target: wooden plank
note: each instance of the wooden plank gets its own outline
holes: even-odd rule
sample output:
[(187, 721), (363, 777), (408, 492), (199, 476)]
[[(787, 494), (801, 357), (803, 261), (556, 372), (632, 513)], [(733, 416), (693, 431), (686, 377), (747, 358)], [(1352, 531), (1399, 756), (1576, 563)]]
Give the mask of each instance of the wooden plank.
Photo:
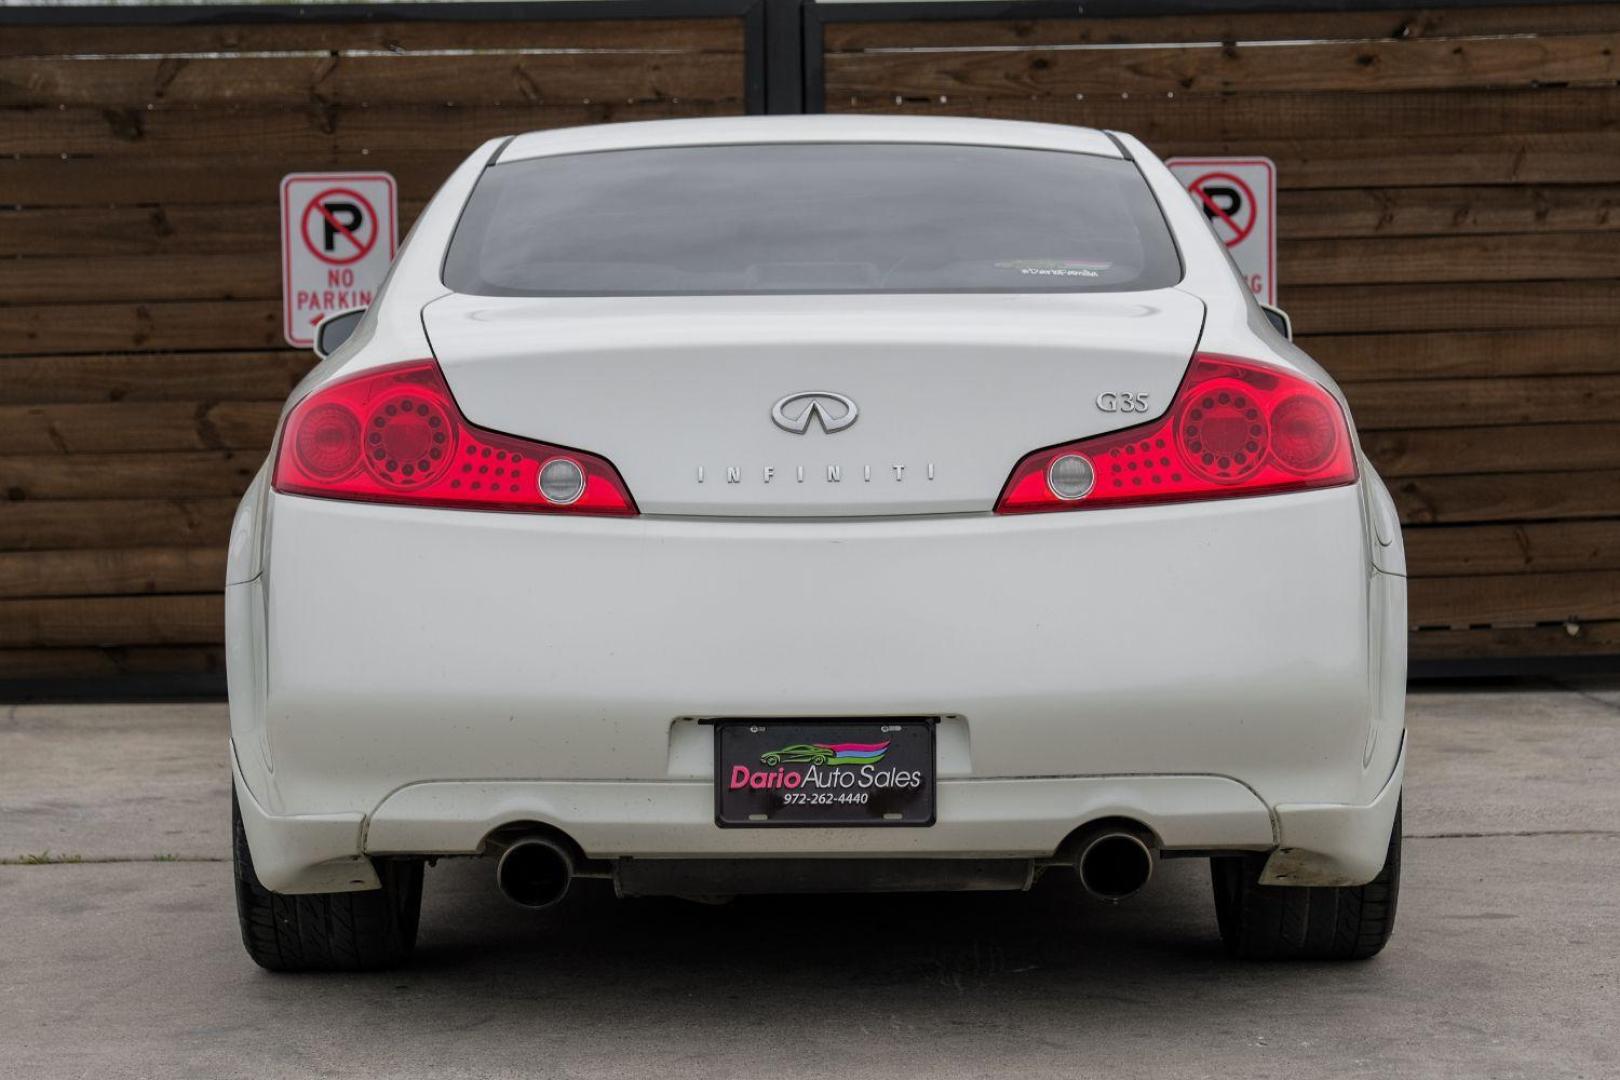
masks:
[[(1269, 156), (1277, 163), (1279, 186), (1285, 190), (1378, 187), (1454, 186), (1470, 184), (1610, 184), (1620, 181), (1620, 131), (1553, 130), (1536, 133), (1514, 132), (1478, 135), (1435, 135), (1424, 138), (1344, 135), (1335, 139), (1270, 137), (1231, 139), (1206, 136), (1153, 139), (1150, 146), (1161, 156), (1192, 155)], [(855, 110), (830, 102), (834, 110), (886, 114), (1001, 117), (1030, 120), (1049, 119), (1039, 102), (978, 102), (961, 99), (895, 102), (892, 98)]]
[[(1508, 235), (1346, 238), (1281, 241), (1278, 245), (1278, 264), (1292, 284), (1430, 283), (1451, 282), (1557, 280), (1588, 278), (1620, 278), (1620, 238), (1600, 233), (1570, 232), (1534, 236)], [(23, 268), (42, 260), (22, 260)]]
[(281, 402), (203, 402), (185, 402), (0, 406), (0, 455), (31, 455), (237, 449), (265, 451), (273, 439), (281, 407)]
[[(401, 105), (443, 104), (454, 105), (588, 104), (594, 100), (635, 101), (742, 101), (744, 90), (741, 54), (594, 51), (529, 54), (441, 55), (413, 54), (65, 59), (61, 58), (0, 58), (0, 108), (58, 108), (62, 106), (133, 109), (209, 106), (322, 106), (328, 104)], [(1568, 38), (1547, 50), (1548, 77), (1584, 78), (1593, 68), (1588, 51), (1602, 36)], [(1501, 49), (1484, 49), (1479, 59), (1510, 81), (1520, 60), (1500, 57)]]
[[(106, 256), (227, 254), (253, 250), (279, 253), (279, 208), (275, 201), (262, 199), (256, 204), (207, 206), (176, 205), (156, 206), (46, 208), (0, 211), (0, 256)], [(414, 218), (422, 203), (400, 206), (401, 224)]]
[[(1381, 236), (1443, 236), (1470, 233), (1508, 234), (1605, 231), (1620, 229), (1620, 186), (1608, 185), (1557, 187), (1528, 185), (1507, 187), (1379, 188), (1280, 191), (1279, 196), (1278, 230), (1282, 241), (1342, 237)], [(1540, 240), (1519, 240), (1522, 245), (1535, 246)]]
[[(465, 154), (487, 139), (527, 131), (601, 123), (737, 113), (737, 102), (681, 99), (658, 101), (601, 100), (588, 105), (544, 103), (486, 107), (430, 103), (411, 105), (359, 105), (328, 102), (301, 108), (220, 105), (167, 109), (77, 107), (57, 109), (8, 110), (0, 127), (0, 153), (30, 155), (91, 155), (129, 159), (175, 156), (273, 154), (306, 157), (391, 154), (403, 150), (437, 150)], [(1597, 128), (1611, 109), (1603, 100), (1585, 100), (1590, 119), (1579, 127)], [(1536, 110), (1544, 115), (1568, 112), (1578, 103), (1571, 101), (1568, 108)]]
[[(1609, 326), (1620, 324), (1620, 281), (1594, 281), (1415, 285), (1293, 286), (1284, 281), (1282, 303), (1294, 317), (1302, 335), (1382, 331), (1456, 330)], [(257, 349), (280, 344), (280, 304), (270, 300), (0, 306), (0, 353), (94, 352), (127, 349)]]
[(122, 402), (215, 401), (282, 402), (317, 361), (312, 353), (301, 349), (257, 352), (112, 354), (81, 356), (26, 356), (0, 359), (0, 406)]
[(0, 550), (34, 550), (111, 548), (121, 546), (185, 546), (198, 547), (226, 544), (238, 500), (233, 497), (186, 499), (164, 497), (155, 499), (116, 499), (69, 501), (15, 501), (0, 503)]
[[(280, 240), (279, 206), (275, 198), (262, 199), (241, 205), (187, 205), (51, 208), (0, 211), (0, 255), (44, 256), (128, 256), (217, 255), (259, 251), (279, 260)], [(417, 199), (399, 205), (399, 219), (401, 235), (411, 226), (424, 204)]]
[(1175, 140), (1158, 143), (1152, 148), (1161, 155), (1267, 155), (1277, 164), (1281, 189), (1387, 187), (1476, 184), (1595, 184), (1620, 182), (1620, 131), (1597, 132), (1559, 132), (1425, 138), (1351, 137), (1309, 140)]
[(125, 350), (198, 350), (261, 349), (282, 345), (281, 307), (279, 300), (193, 301), (146, 303), (72, 304), (0, 306), (0, 354), (95, 353)]
[(1565, 573), (1525, 573), (1508, 575), (1414, 578), (1408, 582), (1409, 625), (1443, 627), (1573, 620), (1592, 621), (1620, 619), (1620, 570)]
[(1620, 520), (1613, 520), (1426, 528), (1417, 526), (1402, 531), (1409, 571), (1412, 577), (1620, 570)]
[(1620, 281), (1392, 285), (1290, 286), (1284, 273), (1279, 304), (1291, 314), (1301, 335), (1364, 332), (1561, 328), (1620, 325)]
[(142, 454), (90, 454), (0, 457), (0, 488), (14, 500), (186, 498), (243, 494), (265, 458), (264, 451), (219, 451)]
[(1425, 629), (1410, 635), (1409, 654), (1412, 660), (1437, 660), (1620, 655), (1620, 621), (1569, 624), (1552, 624), (1523, 628), (1503, 628), (1448, 630)]
[(1620, 416), (1620, 375), (1375, 382), (1359, 382), (1344, 387), (1359, 429), (1368, 431), (1415, 428), (1472, 427), (1490, 425), (1606, 422)]
[[(1063, 97), (998, 97), (860, 98), (828, 96), (828, 112), (957, 115), (1034, 121), (1128, 131), (1155, 146), (1164, 142), (1314, 140), (1333, 130), (1351, 136), (1452, 137), (1518, 133), (1613, 130), (1620, 107), (1620, 89), (1607, 86), (1491, 90), (1386, 92), (1358, 94), (1299, 92), (1233, 93), (1085, 93)], [(56, 114), (39, 114), (38, 125), (49, 126)], [(110, 119), (97, 117), (95, 123), (106, 129)]]
[(0, 260), (0, 295), (17, 304), (120, 301), (281, 299), (279, 248), (268, 246), (235, 254), (186, 255), (178, 254), (82, 257), (33, 257)]
[(1361, 446), (1383, 477), (1620, 468), (1620, 423), (1543, 423), (1515, 426), (1464, 427), (1360, 432)]
[[(1369, 39), (1405, 40), (1476, 35), (1585, 33), (1620, 30), (1620, 10), (1596, 3), (1551, 6), (1454, 8), (1437, 10), (1414, 7), (1403, 10), (1187, 14), (1170, 16), (978, 20), (900, 20), (876, 22), (829, 22), (824, 30), (825, 50), (832, 54), (891, 48), (1037, 47), (1054, 45)], [(836, 7), (823, 17), (837, 19)]]
[(0, 42), (0, 56), (36, 56), (148, 54), (176, 55), (247, 52), (332, 51), (385, 51), (391, 53), (460, 49), (501, 50), (548, 48), (629, 51), (644, 49), (678, 52), (741, 52), (744, 42), (741, 18), (647, 19), (464, 21), (378, 21), (339, 23), (297, 21), (227, 25), (123, 26), (8, 26)]
[(113, 678), (132, 675), (223, 674), (225, 670), (224, 650), (216, 646), (139, 646), (114, 648), (0, 649), (0, 680)]
[(203, 548), (125, 548), (106, 550), (0, 552), (0, 598), (14, 598), (210, 592), (222, 588), (225, 578), (225, 548), (219, 546)]
[[(1421, 138), (1351, 137), (1332, 139), (1156, 140), (1154, 150), (1163, 154), (1265, 154), (1277, 162), (1282, 190), (1520, 184), (1620, 184), (1620, 129), (1594, 132), (1550, 132)], [(240, 203), (256, 192), (269, 202), (289, 164), (286, 158), (234, 155), (141, 157), (120, 161), (115, 170), (96, 158), (0, 157), (0, 188), (9, 204), (27, 206), (169, 204), (181, 199), (190, 204)], [(462, 159), (471, 146), (450, 150), (391, 150), (385, 158), (345, 151), (317, 153), (296, 162), (301, 169), (387, 168), (398, 179), (402, 200), (426, 199)]]
[(1461, 524), (1612, 517), (1620, 503), (1620, 470), (1601, 471), (1471, 475), (1395, 478), (1388, 484), (1404, 524)]
[(215, 594), (0, 600), (0, 649), (13, 648), (219, 644), (223, 642), (223, 596)]
[(1550, 329), (1367, 334), (1313, 335), (1299, 337), (1298, 343), (1343, 383), (1374, 380), (1620, 373), (1620, 348), (1616, 348), (1615, 332), (1609, 327), (1577, 327)]
[[(1059, 47), (955, 51), (939, 49), (830, 54), (824, 62), (828, 98), (971, 98), (1052, 96), (1072, 98), (1076, 94), (1299, 91), (1354, 92), (1532, 86), (1548, 83), (1611, 83), (1620, 77), (1620, 31), (1556, 36), (1303, 42), (1285, 46), (1201, 43), (1161, 47), (1067, 49)], [(23, 98), (25, 104), (59, 104), (61, 97)], [(0, 79), (18, 77), (7, 70), (14, 62), (0, 63)]]
[(246, 200), (274, 204), (281, 177), (291, 168), (315, 171), (385, 168), (395, 176), (402, 201), (427, 199), (474, 147), (468, 146), (458, 150), (392, 151), (386, 161), (370, 160), (366, 155), (350, 153), (315, 155), (290, 163), (285, 157), (257, 157), (249, 154), (145, 158), (118, 162), (115, 169), (97, 158), (0, 158), (0, 186), (8, 203), (19, 206), (100, 206), (173, 203), (178, 198), (192, 204), (238, 204)]

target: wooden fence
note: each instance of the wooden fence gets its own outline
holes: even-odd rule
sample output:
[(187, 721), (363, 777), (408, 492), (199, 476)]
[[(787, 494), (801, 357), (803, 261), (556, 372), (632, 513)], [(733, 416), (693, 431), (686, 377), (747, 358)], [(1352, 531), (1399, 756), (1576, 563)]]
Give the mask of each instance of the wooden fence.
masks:
[(1620, 655), (1620, 5), (1449, 6), (1442, 9), (1018, 19), (959, 18), (947, 4), (924, 4), (915, 17), (892, 4), (873, 10), (822, 8), (811, 72), (827, 111), (974, 115), (1109, 127), (1136, 133), (1162, 155), (1263, 154), (1279, 166), (1279, 303), (1292, 314), (1302, 345), (1334, 373), (1352, 402), (1364, 444), (1400, 505), (1409, 560), (1412, 656), (1425, 662), (1517, 658)]
[[(814, 5), (799, 0), (717, 3), (705, 17), (658, 17), (669, 5), (521, 4), (467, 18), (318, 13), (313, 21), (174, 21), (174, 25), (48, 24), (49, 16), (0, 24), (0, 680), (220, 673), (224, 542), (235, 501), (261, 463), (282, 400), (312, 359), (280, 342), (277, 181), (287, 171), (370, 168), (397, 176), (404, 224), (469, 149), (492, 134), (591, 122), (740, 112), (788, 102), (815, 110), (980, 115), (1115, 127), (1137, 133), (1162, 154), (1267, 154), (1280, 167), (1280, 295), (1307, 347), (1339, 377), (1407, 525), (1414, 657), (1434, 662), (1620, 656), (1620, 4), (1446, 6), (1433, 10), (982, 18), (986, 5)], [(798, 57), (767, 96), (765, 58)]]

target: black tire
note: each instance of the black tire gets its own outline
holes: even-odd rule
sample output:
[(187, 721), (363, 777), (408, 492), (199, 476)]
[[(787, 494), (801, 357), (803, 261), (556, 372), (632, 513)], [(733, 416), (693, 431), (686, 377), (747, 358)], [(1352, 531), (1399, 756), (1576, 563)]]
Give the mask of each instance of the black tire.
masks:
[(1220, 856), (1210, 859), (1219, 932), (1229, 955), (1249, 960), (1365, 960), (1379, 953), (1389, 940), (1395, 920), (1400, 878), (1402, 816), (1398, 805), (1383, 869), (1373, 881), (1357, 887), (1307, 887), (1262, 885), (1257, 882), (1267, 855)]
[(243, 944), (253, 961), (267, 970), (282, 972), (317, 971), (366, 971), (390, 968), (407, 961), (415, 949), (422, 895), (423, 865), (421, 861), (377, 860), (373, 863), (383, 887), (369, 891), (292, 895), (275, 893), (264, 888), (255, 873), (234, 791), (232, 809), (235, 893)]

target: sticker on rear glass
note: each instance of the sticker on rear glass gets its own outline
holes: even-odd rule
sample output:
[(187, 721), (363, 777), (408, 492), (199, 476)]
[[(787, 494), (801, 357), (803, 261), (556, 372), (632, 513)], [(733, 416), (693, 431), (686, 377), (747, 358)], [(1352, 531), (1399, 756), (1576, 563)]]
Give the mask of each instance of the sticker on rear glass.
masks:
[(1092, 279), (1100, 277), (1102, 273), (1112, 268), (1113, 263), (1093, 260), (1060, 260), (1042, 259), (1038, 260), (1008, 260), (996, 262), (994, 266), (999, 269), (1014, 270), (1028, 276), (1074, 277)]

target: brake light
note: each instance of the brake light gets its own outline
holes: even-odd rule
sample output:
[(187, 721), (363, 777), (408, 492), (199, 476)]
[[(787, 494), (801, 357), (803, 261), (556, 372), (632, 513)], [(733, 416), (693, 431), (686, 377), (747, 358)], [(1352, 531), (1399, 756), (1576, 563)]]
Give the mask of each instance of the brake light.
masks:
[(630, 516), (637, 513), (634, 501), (612, 464), (595, 455), (487, 431), (469, 424), (461, 414), (435, 360), (429, 359), (378, 368), (323, 387), (299, 402), (288, 415), (271, 482), (279, 492), (338, 499), (471, 509)]
[(1014, 468), (997, 504), (997, 513), (1024, 513), (1245, 496), (1353, 483), (1357, 474), (1347, 423), (1336, 398), (1312, 381), (1263, 364), (1218, 354), (1197, 354), (1167, 414), (1148, 424), (1034, 452)]

